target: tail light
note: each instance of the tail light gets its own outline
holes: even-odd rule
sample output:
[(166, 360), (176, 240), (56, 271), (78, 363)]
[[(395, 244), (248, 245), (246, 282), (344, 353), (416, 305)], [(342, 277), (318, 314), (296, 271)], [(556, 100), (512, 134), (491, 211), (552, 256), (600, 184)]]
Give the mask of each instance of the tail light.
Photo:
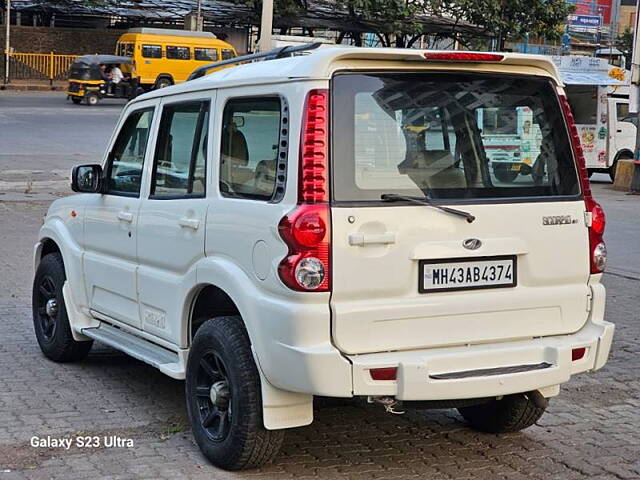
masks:
[(298, 196), (298, 206), (279, 222), (279, 233), (289, 248), (288, 256), (279, 264), (279, 275), (284, 284), (293, 290), (302, 291), (329, 291), (331, 271), (330, 258), (331, 242), (329, 198), (328, 163), (328, 90), (315, 89), (309, 92), (305, 103), (300, 148), (300, 158)]
[(470, 52), (448, 51), (444, 52), (425, 52), (423, 57), (427, 60), (455, 62), (500, 62), (504, 59), (504, 55), (499, 54)]
[(569, 131), (574, 155), (577, 163), (579, 176), (585, 203), (588, 220), (589, 234), (590, 270), (592, 274), (602, 273), (606, 265), (607, 255), (606, 246), (603, 237), (606, 224), (606, 220), (604, 211), (600, 205), (594, 199), (591, 190), (583, 152), (580, 141), (580, 138), (568, 100), (565, 95), (560, 95), (560, 100), (562, 108)]
[(386, 368), (376, 368), (370, 369), (370, 375), (373, 380), (380, 381), (396, 380), (397, 376), (397, 367), (388, 367)]

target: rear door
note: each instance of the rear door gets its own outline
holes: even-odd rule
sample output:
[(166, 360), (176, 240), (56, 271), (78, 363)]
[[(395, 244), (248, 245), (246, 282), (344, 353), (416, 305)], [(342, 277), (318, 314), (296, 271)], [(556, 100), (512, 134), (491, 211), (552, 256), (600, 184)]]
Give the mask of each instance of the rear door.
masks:
[[(589, 263), (584, 208), (571, 149), (554, 86), (546, 80), (494, 75), (414, 74), (336, 74), (332, 83), (332, 223), (333, 239), (332, 332), (335, 345), (350, 354), (500, 341), (574, 332), (587, 320)], [(477, 121), (484, 108), (530, 108), (535, 129), (540, 131), (531, 173), (505, 182), (494, 174)], [(474, 220), (402, 199), (400, 195), (424, 198), (474, 215)]]

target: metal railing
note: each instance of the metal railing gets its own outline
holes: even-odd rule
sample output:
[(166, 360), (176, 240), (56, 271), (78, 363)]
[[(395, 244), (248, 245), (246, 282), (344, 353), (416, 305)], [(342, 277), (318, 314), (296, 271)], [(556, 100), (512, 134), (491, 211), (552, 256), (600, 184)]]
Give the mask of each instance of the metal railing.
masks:
[[(8, 54), (9, 66), (9, 80), (15, 79), (26, 80), (47, 80), (51, 83), (55, 80), (63, 80), (67, 78), (69, 69), (74, 60), (80, 55), (63, 55), (51, 53), (25, 53), (11, 52)], [(7, 55), (3, 52), (1, 61), (4, 73)]]

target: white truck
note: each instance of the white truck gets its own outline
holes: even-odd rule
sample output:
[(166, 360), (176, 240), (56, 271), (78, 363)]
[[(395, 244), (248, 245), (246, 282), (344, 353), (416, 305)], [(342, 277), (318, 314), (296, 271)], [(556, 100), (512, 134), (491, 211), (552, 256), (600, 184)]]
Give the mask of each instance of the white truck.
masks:
[[(137, 97), (126, 105), (101, 164), (75, 166), (71, 177), (74, 194), (51, 203), (34, 250), (33, 317), (35, 336), (45, 356), (56, 362), (82, 361), (95, 339), (152, 365), (173, 378), (185, 380), (186, 404), (195, 440), (207, 459), (226, 470), (256, 467), (276, 456), (286, 430), (313, 422), (313, 396), (360, 397), (395, 412), (402, 408), (456, 408), (471, 428), (492, 433), (514, 432), (532, 426), (571, 376), (600, 369), (607, 362), (615, 326), (604, 319), (605, 289), (600, 282), (606, 261), (604, 212), (592, 196), (576, 127), (557, 69), (549, 59), (527, 55), (399, 49), (323, 48), (308, 55), (245, 64)], [(513, 183), (496, 182), (477, 121), (479, 109), (525, 108), (531, 109), (538, 169), (536, 178), (524, 175)]]
[(552, 58), (559, 70), (577, 125), (589, 175), (595, 172), (608, 173), (613, 181), (618, 160), (623, 159), (632, 159), (635, 145), (636, 128), (629, 117), (629, 94), (630, 72), (609, 64), (605, 58), (570, 56), (557, 56)]

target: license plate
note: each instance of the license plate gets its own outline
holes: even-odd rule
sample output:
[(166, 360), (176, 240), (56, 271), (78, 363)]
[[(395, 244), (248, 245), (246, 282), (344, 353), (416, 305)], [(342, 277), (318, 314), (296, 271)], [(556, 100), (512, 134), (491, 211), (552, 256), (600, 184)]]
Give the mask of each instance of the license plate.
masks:
[(515, 256), (502, 256), (498, 257), (485, 257), (470, 259), (420, 260), (419, 293), (426, 293), (448, 291), (515, 287), (517, 283), (517, 265)]

